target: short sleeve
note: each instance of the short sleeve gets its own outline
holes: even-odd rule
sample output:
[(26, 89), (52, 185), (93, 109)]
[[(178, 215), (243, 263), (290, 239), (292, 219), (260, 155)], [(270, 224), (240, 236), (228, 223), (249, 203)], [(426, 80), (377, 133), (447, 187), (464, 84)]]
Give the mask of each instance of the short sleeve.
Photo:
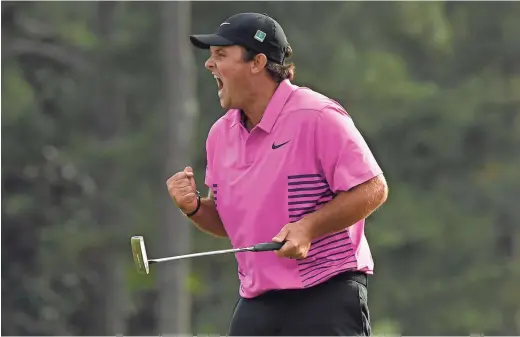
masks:
[(214, 176), (214, 168), (213, 170), (214, 162), (215, 152), (217, 140), (217, 133), (218, 121), (210, 129), (206, 142), (206, 164), (205, 181), (205, 185), (211, 189), (215, 183)]
[(341, 107), (329, 106), (322, 110), (318, 117), (315, 132), (315, 141), (318, 160), (324, 175), (332, 191), (335, 193), (339, 191), (347, 191), (356, 186), (361, 184), (382, 173), (381, 169), (368, 146), (365, 140), (355, 125), (351, 117)]

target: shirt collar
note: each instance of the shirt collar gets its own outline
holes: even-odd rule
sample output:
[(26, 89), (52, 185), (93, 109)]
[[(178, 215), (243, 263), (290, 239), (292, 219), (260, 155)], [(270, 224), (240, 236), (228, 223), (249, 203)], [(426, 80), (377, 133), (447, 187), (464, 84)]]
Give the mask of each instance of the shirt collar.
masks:
[[(297, 86), (293, 84), (287, 79), (280, 83), (278, 87), (271, 98), (268, 104), (261, 120), (257, 126), (266, 132), (270, 133), (275, 123), (283, 109), (288, 99), (293, 91), (297, 89)], [(234, 112), (234, 118), (231, 127), (241, 123), (242, 114), (240, 109), (236, 109)]]

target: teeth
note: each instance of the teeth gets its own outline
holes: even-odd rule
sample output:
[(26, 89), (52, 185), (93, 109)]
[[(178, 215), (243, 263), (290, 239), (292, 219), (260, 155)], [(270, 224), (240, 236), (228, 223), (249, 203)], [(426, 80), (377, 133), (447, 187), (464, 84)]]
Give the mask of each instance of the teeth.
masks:
[(221, 79), (218, 75), (214, 74), (213, 75), (216, 80), (217, 84), (217, 85), (219, 89), (219, 91), (222, 90), (223, 86), (223, 83)]

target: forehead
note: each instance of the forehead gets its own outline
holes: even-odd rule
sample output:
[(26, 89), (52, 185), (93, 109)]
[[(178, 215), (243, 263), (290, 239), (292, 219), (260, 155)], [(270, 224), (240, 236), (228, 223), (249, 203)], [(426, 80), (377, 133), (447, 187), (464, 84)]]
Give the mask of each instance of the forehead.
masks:
[(222, 52), (229, 53), (234, 53), (241, 52), (242, 47), (241, 47), (237, 45), (232, 45), (234, 46), (210, 46), (210, 53)]

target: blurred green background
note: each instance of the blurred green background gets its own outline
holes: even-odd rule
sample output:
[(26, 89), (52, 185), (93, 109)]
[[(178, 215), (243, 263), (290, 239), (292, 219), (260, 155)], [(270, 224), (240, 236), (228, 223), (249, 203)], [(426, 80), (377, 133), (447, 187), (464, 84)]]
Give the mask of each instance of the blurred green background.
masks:
[(435, 335), (520, 335), (520, 59), (520, 2), (78, 2), (2, 2), (2, 335), (77, 335), (225, 334), (238, 291), (236, 263), (232, 254), (154, 266), (150, 275), (137, 275), (130, 253), (130, 236), (144, 235), (150, 257), (230, 247), (229, 242), (200, 233), (179, 214), (168, 195), (165, 180), (188, 164), (194, 166), (199, 190), (204, 191), (205, 139), (212, 123), (222, 115), (214, 79), (202, 66), (209, 53), (190, 48), (188, 34), (211, 32), (228, 17), (238, 12), (253, 11), (269, 14), (281, 23), (293, 48), (297, 84), (318, 90), (342, 103), (354, 119), (384, 169), (390, 188), (389, 201), (367, 221), (367, 234), (377, 266), (368, 287), (374, 334)]

